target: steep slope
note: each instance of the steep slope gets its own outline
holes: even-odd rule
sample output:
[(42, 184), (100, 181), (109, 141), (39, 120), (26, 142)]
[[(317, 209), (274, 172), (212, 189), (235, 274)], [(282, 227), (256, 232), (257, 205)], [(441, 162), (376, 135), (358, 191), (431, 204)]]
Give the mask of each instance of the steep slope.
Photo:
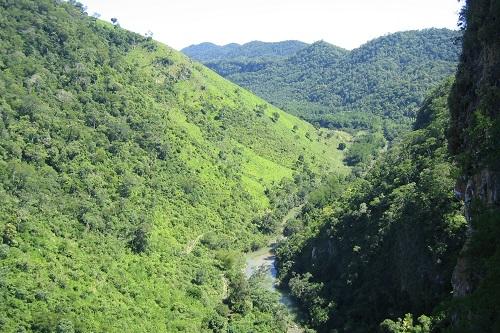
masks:
[[(451, 81), (433, 92), (418, 114), (414, 130), (406, 135), (383, 155), (363, 179), (358, 179), (346, 184), (334, 179), (323, 189), (312, 195), (310, 202), (304, 207), (300, 219), (294, 222), (296, 232), (278, 247), (280, 277), (309, 314), (309, 323), (321, 332), (329, 332), (334, 329), (340, 332), (375, 332), (385, 318), (403, 317), (407, 313), (416, 317), (430, 313), (442, 300), (450, 297), (452, 272), (465, 235), (466, 223), (461, 213), (461, 203), (453, 194), (455, 168), (447, 151), (446, 129), (449, 121), (447, 97)], [(431, 320), (424, 316), (419, 319), (418, 325), (426, 325), (426, 330), (405, 330), (393, 332), (428, 332)], [(398, 324), (387, 319), (382, 326), (386, 330)]]
[(290, 56), (309, 45), (306, 43), (294, 40), (288, 40), (290, 41), (270, 42), (253, 41), (242, 45), (234, 43), (228, 44), (223, 46), (219, 46), (212, 43), (204, 43), (188, 46), (180, 51), (195, 60), (202, 62), (209, 62), (225, 60), (228, 61), (237, 59), (241, 60), (246, 59), (263, 59), (276, 60), (280, 58)]
[(427, 91), (455, 72), (460, 48), (455, 41), (460, 37), (460, 32), (443, 29), (427, 29), (429, 30), (400, 32), (375, 39), (349, 52), (323, 42), (314, 43), (285, 60), (260, 66), (242, 66), (230, 61), (220, 61), (206, 60), (207, 65), (232, 81), (249, 89), (273, 104), (307, 120), (325, 127), (340, 128), (370, 128), (375, 118), (387, 120), (385, 125), (386, 135), (390, 139), (396, 135), (399, 130), (409, 128)]
[(6, 332), (211, 332), (241, 318), (254, 324), (257, 329), (280, 332), (275, 309), (256, 299), (260, 307), (228, 308), (222, 301), (238, 279), (240, 252), (262, 244), (265, 238), (254, 221), (258, 217), (288, 198), (275, 196), (286, 189), (287, 195), (298, 197), (300, 188), (310, 186), (321, 175), (332, 171), (344, 173), (341, 153), (336, 148), (343, 134), (316, 130), (310, 125), (277, 109), (175, 51), (152, 40), (89, 17), (83, 11), (82, 5), (50, 0), (0, 1), (0, 266), (0, 331)]
[(461, 175), (456, 188), (465, 201), (465, 213), (470, 230), (467, 240), (455, 269), (453, 280), (455, 303), (449, 316), (454, 319), (454, 330), (460, 332), (500, 332), (500, 248), (499, 244), (500, 234), (500, 148), (498, 140), (500, 136), (500, 40), (498, 36), (500, 29), (500, 0), (481, 0), (479, 1), (468, 1), (462, 13), (462, 24), (465, 29), (462, 54), (456, 80), (449, 101), (452, 118), (450, 129), (450, 149), (456, 158), (461, 168)]

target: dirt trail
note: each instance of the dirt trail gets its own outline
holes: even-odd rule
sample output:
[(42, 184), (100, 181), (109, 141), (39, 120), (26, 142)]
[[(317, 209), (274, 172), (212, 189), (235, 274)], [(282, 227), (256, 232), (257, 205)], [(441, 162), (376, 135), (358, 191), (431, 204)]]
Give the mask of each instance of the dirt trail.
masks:
[(192, 240), (186, 245), (186, 247), (183, 253), (187, 254), (191, 253), (195, 246), (199, 243), (200, 239), (204, 236), (204, 233), (203, 233), (199, 235), (194, 239)]
[(222, 287), (222, 299), (227, 299), (229, 295), (229, 282), (227, 278), (225, 277), (224, 273), (221, 273)]

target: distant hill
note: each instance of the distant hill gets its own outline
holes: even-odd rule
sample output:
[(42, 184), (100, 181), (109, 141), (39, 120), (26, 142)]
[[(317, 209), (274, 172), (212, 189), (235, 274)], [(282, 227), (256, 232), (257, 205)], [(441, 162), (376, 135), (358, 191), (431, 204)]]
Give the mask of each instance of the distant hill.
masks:
[[(282, 210), (304, 197), (302, 185), (312, 184), (325, 174), (347, 172), (341, 161), (343, 154), (337, 147), (344, 133), (316, 130), (312, 125), (282, 111), (170, 48), (142, 36), (87, 16), (82, 5), (74, 1), (20, 0), (0, 2), (0, 328), (0, 332), (213, 332), (212, 327), (238, 325), (238, 319), (259, 331), (279, 332), (276, 312), (281, 310), (260, 301), (264, 296), (252, 296), (256, 306), (228, 322), (229, 311), (236, 312), (236, 301), (227, 305), (222, 303), (237, 283), (246, 283), (239, 262), (240, 254), (265, 243), (267, 238), (262, 232), (269, 219), (259, 219), (277, 206)], [(251, 305), (250, 290), (240, 297)]]
[(181, 50), (185, 54), (191, 58), (201, 62), (226, 60), (247, 58), (245, 59), (266, 58), (287, 57), (308, 46), (308, 44), (300, 41), (292, 40), (287, 41), (271, 42), (254, 41), (240, 45), (240, 44), (233, 43), (221, 46), (211, 43), (203, 43), (195, 45), (192, 45)]
[(203, 61), (206, 65), (232, 81), (252, 91), (273, 104), (307, 120), (325, 127), (339, 128), (364, 129), (375, 126), (384, 128), (387, 137), (392, 138), (402, 129), (408, 129), (415, 118), (416, 112), (427, 91), (455, 72), (460, 48), (456, 41), (461, 37), (461, 32), (445, 29), (425, 29), (427, 30), (399, 32), (375, 39), (352, 51), (347, 51), (324, 42), (317, 42), (310, 45), (285, 59), (260, 64), (249, 61), (212, 59)]

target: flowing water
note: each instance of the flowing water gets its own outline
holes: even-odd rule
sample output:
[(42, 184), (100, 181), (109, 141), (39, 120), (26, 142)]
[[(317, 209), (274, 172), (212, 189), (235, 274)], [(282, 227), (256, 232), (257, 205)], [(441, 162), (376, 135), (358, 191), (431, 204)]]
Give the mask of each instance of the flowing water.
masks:
[[(248, 253), (246, 257), (245, 274), (248, 279), (256, 272), (263, 269), (265, 273), (265, 282), (264, 280), (265, 287), (272, 291), (278, 292), (280, 296), (280, 301), (289, 311), (294, 319), (299, 318), (299, 309), (291, 296), (284, 290), (277, 288), (277, 278), (276, 257), (274, 253), (274, 249), (277, 244), (277, 239), (274, 239), (269, 242), (268, 246), (262, 248), (256, 251)], [(292, 208), (283, 219), (283, 225), (288, 220), (296, 216), (300, 210), (302, 206)], [(302, 332), (302, 329), (297, 325), (292, 325), (287, 332)]]
[(277, 291), (280, 295), (280, 302), (288, 308), (293, 313), (297, 313), (297, 307), (293, 300), (286, 291), (285, 291), (276, 287), (277, 280), (276, 257), (273, 251), (275, 244), (274, 242), (266, 247), (260, 249), (254, 252), (249, 253), (246, 257), (246, 261), (245, 274), (247, 278), (250, 278), (253, 274), (259, 270), (265, 270), (265, 276), (264, 285), (271, 291)]

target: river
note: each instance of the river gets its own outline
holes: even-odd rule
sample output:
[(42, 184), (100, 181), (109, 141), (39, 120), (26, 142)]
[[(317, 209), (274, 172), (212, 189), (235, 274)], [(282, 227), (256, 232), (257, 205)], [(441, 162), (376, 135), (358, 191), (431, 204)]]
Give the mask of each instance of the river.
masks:
[[(295, 322), (299, 316), (299, 309), (291, 296), (284, 290), (277, 288), (277, 278), (276, 257), (274, 253), (274, 249), (279, 239), (283, 237), (281, 228), (280, 236), (270, 240), (267, 246), (253, 252), (248, 253), (245, 257), (246, 260), (245, 271), (246, 278), (250, 278), (253, 274), (259, 270), (265, 270), (265, 287), (272, 291), (278, 292), (280, 296), (280, 301), (289, 311)], [(296, 217), (302, 207), (302, 205), (291, 209), (282, 220), (282, 228), (289, 219)], [(299, 325), (294, 324), (289, 327), (288, 332), (291, 333), (296, 333), (303, 332)]]

